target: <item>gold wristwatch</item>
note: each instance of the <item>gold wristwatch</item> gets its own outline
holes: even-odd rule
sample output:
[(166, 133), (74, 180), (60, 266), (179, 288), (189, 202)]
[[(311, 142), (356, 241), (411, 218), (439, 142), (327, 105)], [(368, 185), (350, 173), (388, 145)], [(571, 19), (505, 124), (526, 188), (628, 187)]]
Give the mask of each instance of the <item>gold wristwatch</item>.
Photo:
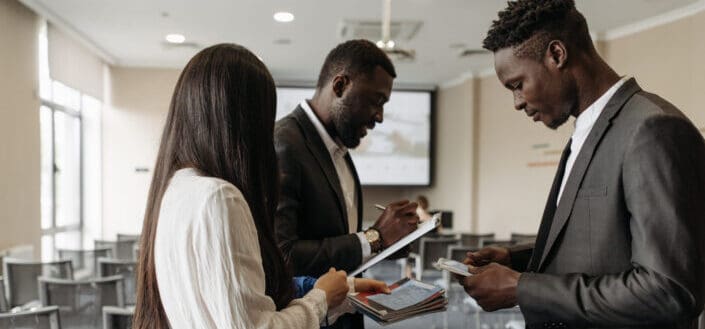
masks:
[(371, 247), (371, 252), (376, 253), (382, 250), (383, 248), (382, 240), (381, 236), (379, 232), (376, 228), (372, 227), (363, 232), (367, 240)]

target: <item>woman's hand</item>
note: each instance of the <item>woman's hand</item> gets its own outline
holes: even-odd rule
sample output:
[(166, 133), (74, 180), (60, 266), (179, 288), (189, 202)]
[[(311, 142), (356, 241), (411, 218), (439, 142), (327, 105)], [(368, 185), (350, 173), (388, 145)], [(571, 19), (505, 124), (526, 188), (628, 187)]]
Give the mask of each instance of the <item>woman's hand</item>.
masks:
[(385, 282), (380, 281), (371, 279), (363, 278), (355, 278), (354, 283), (355, 281), (355, 288), (354, 286), (356, 292), (380, 292), (388, 294), (391, 293), (391, 289), (387, 285)]
[(316, 288), (322, 289), (326, 294), (326, 298), (329, 309), (340, 305), (344, 300), (349, 290), (347, 280), (346, 271), (337, 271), (331, 267), (329, 271), (318, 279), (314, 286)]

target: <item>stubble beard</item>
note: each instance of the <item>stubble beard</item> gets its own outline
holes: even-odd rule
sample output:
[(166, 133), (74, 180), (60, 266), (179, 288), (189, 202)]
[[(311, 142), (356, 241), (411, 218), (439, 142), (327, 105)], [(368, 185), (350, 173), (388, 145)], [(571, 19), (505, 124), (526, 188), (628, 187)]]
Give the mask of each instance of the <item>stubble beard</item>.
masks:
[(345, 147), (352, 149), (360, 145), (360, 138), (357, 134), (357, 127), (354, 127), (354, 123), (352, 117), (352, 107), (350, 103), (347, 99), (343, 99), (333, 106), (330, 112), (333, 124), (340, 140)]

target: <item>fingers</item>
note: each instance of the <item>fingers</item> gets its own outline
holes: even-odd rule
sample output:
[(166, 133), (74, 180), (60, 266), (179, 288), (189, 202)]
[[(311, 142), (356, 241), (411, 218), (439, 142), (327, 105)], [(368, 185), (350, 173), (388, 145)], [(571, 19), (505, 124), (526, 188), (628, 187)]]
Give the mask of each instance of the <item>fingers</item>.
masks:
[(403, 206), (409, 203), (409, 200), (400, 200), (391, 203), (386, 207), (389, 208), (395, 208)]
[(378, 292), (382, 292), (387, 294), (391, 293), (391, 289), (389, 288), (385, 282), (374, 280), (373, 279), (370, 283), (370, 288), (369, 290)]
[(475, 252), (469, 252), (466, 254), (467, 258), (465, 259), (464, 263), (469, 264), (467, 265), (481, 266), (489, 264), (492, 260), (492, 255), (490, 249), (482, 249)]
[(411, 213), (416, 214), (416, 209), (418, 208), (418, 204), (415, 202), (410, 202), (400, 207), (399, 212), (404, 213)]

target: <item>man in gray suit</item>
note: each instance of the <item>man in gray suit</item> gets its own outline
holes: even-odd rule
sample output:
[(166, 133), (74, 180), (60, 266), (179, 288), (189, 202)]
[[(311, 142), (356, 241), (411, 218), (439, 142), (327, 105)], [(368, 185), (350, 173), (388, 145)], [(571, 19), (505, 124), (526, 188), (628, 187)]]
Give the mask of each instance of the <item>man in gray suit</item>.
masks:
[(705, 145), (702, 135), (678, 109), (659, 96), (642, 91), (634, 79), (622, 78), (599, 56), (592, 43), (584, 17), (576, 9), (573, 0), (513, 0), (493, 24), (483, 45), (494, 53), (496, 72), (501, 83), (513, 93), (516, 109), (554, 129), (566, 122), (570, 116), (576, 117), (575, 130), (563, 153), (545, 209), (535, 244), (508, 249), (492, 247), (468, 254), (466, 261), (474, 275), (460, 280), (466, 291), (487, 311), (519, 305), (529, 328), (589, 327), (692, 328), (703, 308), (705, 260)]

